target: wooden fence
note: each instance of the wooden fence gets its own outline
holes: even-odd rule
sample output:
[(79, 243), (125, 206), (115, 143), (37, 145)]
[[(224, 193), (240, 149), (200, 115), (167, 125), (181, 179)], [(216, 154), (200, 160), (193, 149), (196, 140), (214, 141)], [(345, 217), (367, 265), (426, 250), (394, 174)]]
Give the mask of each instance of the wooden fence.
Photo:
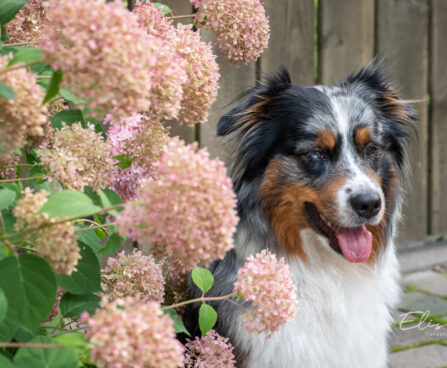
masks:
[[(401, 230), (401, 239), (418, 239), (430, 234), (447, 233), (447, 0), (264, 0), (264, 5), (270, 19), (271, 33), (269, 47), (257, 62), (238, 68), (232, 67), (217, 51), (221, 74), (219, 97), (211, 109), (209, 121), (193, 130), (189, 128), (174, 127), (173, 132), (180, 135), (187, 141), (198, 140), (201, 146), (207, 146), (212, 155), (228, 161), (228, 154), (215, 134), (217, 121), (227, 105), (241, 92), (253, 86), (262, 74), (275, 71), (280, 64), (288, 69), (295, 83), (306, 85), (317, 84), (330, 84), (361, 68), (375, 56), (385, 57), (385, 63), (403, 98), (421, 100), (416, 106), (420, 117), (417, 144), (412, 145), (411, 156), (413, 171), (413, 183), (406, 196), (403, 212), (405, 218)], [(176, 15), (189, 14), (192, 10), (188, 0), (165, 0)], [(204, 37), (212, 42), (212, 36), (205, 33)]]

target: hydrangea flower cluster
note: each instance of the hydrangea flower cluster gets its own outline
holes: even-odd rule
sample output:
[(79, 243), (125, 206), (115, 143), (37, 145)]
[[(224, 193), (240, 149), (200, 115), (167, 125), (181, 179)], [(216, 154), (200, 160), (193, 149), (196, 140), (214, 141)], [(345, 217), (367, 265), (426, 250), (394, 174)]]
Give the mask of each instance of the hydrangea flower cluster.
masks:
[(216, 61), (216, 57), (213, 53), (211, 44), (201, 41), (199, 32), (193, 32), (191, 25), (178, 24), (176, 31), (176, 42), (178, 52), (185, 61), (185, 68), (187, 75), (187, 82), (183, 87), (183, 98), (178, 118), (180, 124), (184, 123), (191, 127), (193, 124), (206, 122), (208, 117), (208, 110), (217, 97), (219, 75), (219, 68)]
[(103, 139), (102, 135), (94, 132), (94, 126), (89, 124), (86, 129), (82, 128), (81, 123), (76, 123), (70, 126), (63, 125), (62, 129), (55, 131), (51, 149), (41, 149), (37, 150), (37, 154), (41, 160), (42, 165), (48, 170), (52, 178), (56, 180), (64, 187), (70, 189), (83, 190), (85, 186), (90, 186), (95, 190), (106, 188), (113, 179), (113, 174), (115, 171), (114, 161), (111, 155), (111, 145)]
[[(79, 249), (75, 232), (75, 228), (73, 224), (68, 222), (58, 224), (44, 227), (32, 233), (29, 239), (35, 245), (40, 256), (48, 262), (57, 273), (70, 275), (76, 268), (78, 261), (81, 257), (79, 253)], [(57, 222), (61, 219), (54, 218), (49, 219), (45, 213), (38, 213), (47, 200), (49, 193), (43, 190), (35, 193), (34, 194), (28, 186), (24, 192), (22, 198), (18, 200), (13, 212), (17, 220), (15, 225), (16, 231), (26, 226), (40, 226)]]
[(278, 261), (275, 255), (263, 250), (255, 256), (257, 257), (249, 256), (244, 266), (239, 269), (237, 280), (234, 287), (234, 291), (240, 293), (244, 299), (252, 303), (253, 310), (243, 315), (243, 322), (246, 328), (250, 332), (264, 332), (269, 336), (281, 326), (294, 317), (297, 311), (297, 303), (296, 288), (293, 282), (289, 267), (282, 258)]
[(115, 178), (109, 186), (118, 193), (124, 201), (134, 200), (142, 179), (152, 179), (156, 178), (158, 163), (166, 147), (168, 139), (168, 132), (160, 122), (152, 120), (148, 117), (139, 113), (130, 117), (122, 119), (117, 123), (113, 121), (110, 115), (106, 117), (105, 123), (110, 125), (108, 133), (108, 141), (112, 147), (111, 152), (112, 157), (123, 154), (132, 159), (131, 166), (125, 169), (116, 168)]
[(130, 202), (117, 217), (118, 229), (122, 234), (129, 234), (133, 239), (141, 242), (145, 239), (157, 243), (166, 243), (167, 252), (182, 262), (182, 271), (190, 270), (200, 261), (207, 265), (216, 258), (222, 258), (233, 245), (233, 236), (238, 222), (238, 218), (235, 210), (236, 200), (231, 181), (222, 162), (210, 159), (207, 150), (199, 150), (197, 144), (187, 145), (176, 137), (170, 140), (168, 148), (161, 158), (158, 170), (158, 180), (143, 182), (138, 193), (139, 202)]
[(76, 1), (62, 0), (51, 2), (47, 9), (48, 17), (51, 21), (45, 28), (40, 44), (45, 59), (56, 70), (62, 70), (64, 74), (62, 85), (76, 95), (89, 102), (89, 107), (96, 111), (95, 117), (101, 118), (111, 110), (116, 117), (128, 116), (140, 111), (147, 111), (150, 106), (150, 75), (144, 65), (153, 65), (158, 52), (146, 36), (146, 34), (139, 26), (135, 15), (127, 11), (123, 2), (119, 1), (107, 3), (103, 0)]
[(206, 335), (201, 338), (197, 337), (193, 341), (187, 340), (188, 341), (185, 346), (187, 350), (185, 354), (185, 367), (188, 368), (235, 368), (235, 361), (233, 353), (233, 347), (228, 338), (225, 338), (216, 333), (214, 330), (210, 330)]
[(14, 152), (8, 151), (10, 152), (6, 152), (0, 153), (0, 178), (5, 179), (12, 179), (16, 177), (17, 169), (16, 167), (4, 167), (7, 166), (11, 166), (19, 164), (20, 156)]
[(117, 299), (101, 310), (97, 310), (91, 318), (86, 312), (81, 315), (82, 320), (88, 324), (86, 335), (87, 339), (92, 343), (91, 358), (98, 361), (99, 365), (105, 364), (109, 368), (133, 367), (138, 368), (170, 368), (183, 367), (183, 346), (176, 340), (171, 317), (163, 314), (158, 304), (154, 302), (149, 302), (144, 304), (136, 303), (131, 299)]
[(270, 31), (269, 26), (269, 22), (262, 4), (259, 0), (223, 0), (219, 1), (211, 0), (189, 0), (197, 9), (196, 21), (199, 23), (206, 22), (206, 27), (215, 33), (219, 47), (223, 55), (227, 57), (231, 63), (237, 65), (246, 64), (257, 59), (268, 44), (269, 35)]
[(102, 272), (102, 277), (103, 281), (102, 288), (109, 300), (113, 300), (118, 298), (133, 297), (142, 302), (152, 301), (162, 303), (164, 298), (164, 281), (161, 268), (155, 262), (153, 256), (144, 256), (140, 251), (134, 250), (132, 254), (120, 253), (117, 258), (109, 258), (107, 261), (107, 266)]
[[(0, 81), (10, 87), (15, 92), (15, 98), (10, 100), (4, 98), (0, 95), (0, 145), (5, 145), (9, 148), (21, 148), (25, 143), (25, 135), (32, 136), (39, 136), (43, 135), (43, 126), (46, 122), (47, 107), (41, 104), (44, 98), (44, 93), (41, 87), (37, 83), (36, 75), (25, 68), (21, 68), (12, 71), (6, 72), (0, 74)], [(0, 70), (6, 68), (11, 56), (0, 56)]]
[[(162, 39), (165, 50), (172, 46), (177, 52), (177, 62), (185, 75), (185, 79), (182, 85), (176, 87), (180, 95), (178, 99), (177, 112), (171, 115), (177, 118), (179, 123), (191, 126), (197, 123), (204, 123), (208, 117), (208, 109), (216, 99), (218, 87), (219, 69), (211, 44), (203, 42), (200, 38), (200, 32), (193, 32), (191, 25), (178, 24), (177, 29), (172, 26), (172, 21), (162, 15), (161, 10), (154, 7), (151, 3), (135, 7), (134, 11), (138, 16), (140, 25), (149, 35)], [(162, 100), (154, 103), (159, 104), (168, 97), (175, 98), (174, 93), (175, 84), (171, 83), (172, 93), (166, 93)], [(166, 85), (159, 89), (169, 91)], [(167, 79), (164, 83), (169, 83), (169, 74)], [(166, 79), (165, 72), (162, 77)], [(156, 70), (165, 70), (160, 68)], [(164, 59), (169, 60), (166, 56)]]
[(42, 26), (47, 20), (45, 8), (42, 0), (28, 0), (28, 3), (24, 5), (14, 18), (5, 26), (11, 43), (30, 42), (37, 40), (41, 37)]

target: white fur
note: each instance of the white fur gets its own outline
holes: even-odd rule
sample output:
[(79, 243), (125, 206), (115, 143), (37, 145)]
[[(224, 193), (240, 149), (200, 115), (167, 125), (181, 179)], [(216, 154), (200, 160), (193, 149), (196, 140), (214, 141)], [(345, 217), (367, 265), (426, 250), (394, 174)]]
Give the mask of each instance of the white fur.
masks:
[(324, 237), (317, 235), (314, 231), (306, 229), (301, 234), (308, 259), (304, 262), (297, 260), (289, 264), (297, 286), (298, 302), (298, 314), (270, 338), (266, 338), (263, 334), (249, 334), (238, 320), (230, 332), (242, 353), (250, 352), (246, 362), (246, 368), (385, 368), (387, 361), (387, 337), (392, 321), (390, 310), (396, 306), (399, 298), (399, 271), (393, 241), (388, 243), (374, 266), (351, 263), (332, 250)]

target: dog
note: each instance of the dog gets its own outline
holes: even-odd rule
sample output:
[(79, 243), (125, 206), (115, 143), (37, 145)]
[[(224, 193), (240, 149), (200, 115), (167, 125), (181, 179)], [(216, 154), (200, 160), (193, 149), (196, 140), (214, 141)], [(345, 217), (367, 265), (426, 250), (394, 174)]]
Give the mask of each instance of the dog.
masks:
[[(235, 246), (223, 260), (215, 261), (210, 268), (216, 282), (206, 296), (219, 296), (231, 293), (239, 270), (248, 256), (267, 249), (288, 261), (297, 289), (298, 309), (296, 316), (269, 338), (263, 334), (249, 334), (241, 323), (242, 310), (233, 304), (226, 302), (211, 303), (218, 313), (216, 332), (229, 338), (234, 347), (238, 368), (383, 368), (387, 366), (387, 336), (390, 331), (393, 311), (400, 299), (399, 268), (393, 241), (399, 216), (402, 197), (401, 181), (408, 175), (408, 146), (417, 115), (410, 103), (398, 97), (379, 63), (372, 62), (357, 73), (332, 86), (299, 86), (292, 83), (285, 68), (244, 94), (243, 101), (220, 119), (217, 130), (218, 136), (228, 137), (234, 141), (234, 158), (230, 171), (237, 197), (240, 222), (235, 238)], [(185, 325), (197, 335), (197, 304), (188, 309)], [(190, 283), (193, 297), (200, 296), (200, 291)]]

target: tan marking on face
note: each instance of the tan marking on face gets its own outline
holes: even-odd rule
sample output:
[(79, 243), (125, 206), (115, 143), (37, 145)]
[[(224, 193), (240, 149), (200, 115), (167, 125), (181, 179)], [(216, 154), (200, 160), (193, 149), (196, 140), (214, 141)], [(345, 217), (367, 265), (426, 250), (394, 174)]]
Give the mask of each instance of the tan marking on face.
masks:
[(382, 105), (388, 113), (394, 116), (402, 121), (405, 121), (411, 123), (412, 121), (410, 113), (404, 108), (404, 104), (414, 101), (408, 101), (399, 99), (395, 93), (391, 91), (385, 91), (382, 96)]
[(304, 202), (310, 202), (316, 205), (321, 214), (330, 221), (337, 218), (336, 212), (336, 199), (338, 190), (344, 185), (346, 178), (342, 176), (336, 177), (322, 190), (320, 191), (300, 183), (282, 184), (279, 180), (284, 167), (281, 163), (281, 159), (276, 159), (270, 163), (266, 170), (263, 181), (260, 187), (259, 194), (262, 200), (264, 210), (267, 216), (271, 228), (288, 257), (298, 257), (305, 261), (306, 255), (302, 246), (302, 240), (300, 234), (301, 230), (311, 227), (306, 218), (304, 207)]
[(370, 141), (371, 143), (371, 132), (369, 128), (368, 127), (358, 128), (355, 134), (355, 142), (358, 148), (361, 149), (366, 146)]
[(320, 147), (327, 150), (332, 150), (336, 144), (336, 140), (334, 136), (331, 132), (327, 130), (322, 130), (324, 131), (321, 131), (315, 143)]

